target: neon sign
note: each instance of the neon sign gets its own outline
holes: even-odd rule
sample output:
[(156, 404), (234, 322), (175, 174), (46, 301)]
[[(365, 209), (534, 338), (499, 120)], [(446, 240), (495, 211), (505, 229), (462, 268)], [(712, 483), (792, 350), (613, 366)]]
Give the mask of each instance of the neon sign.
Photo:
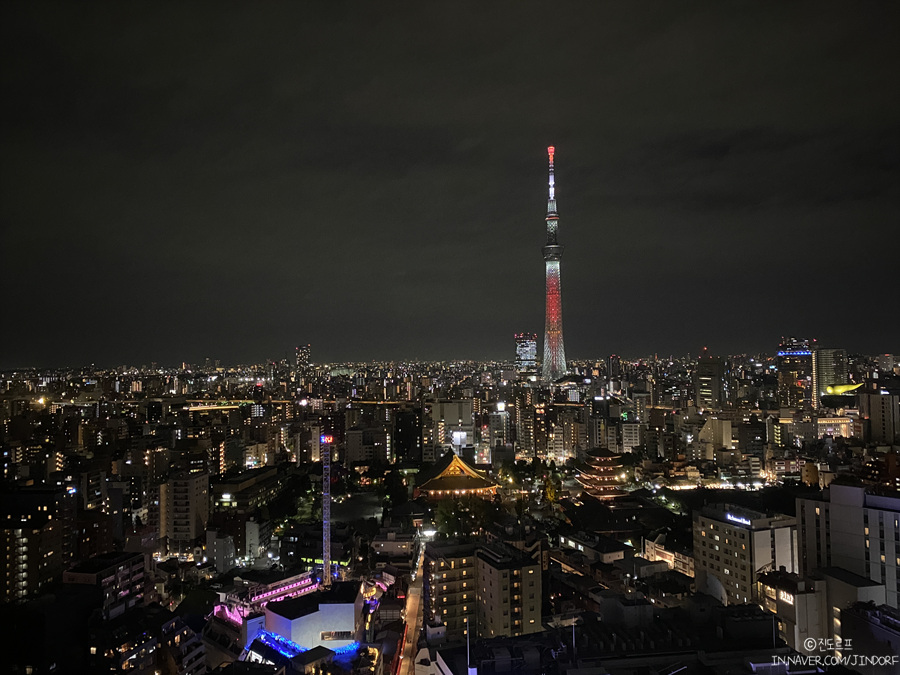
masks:
[(334, 439), (332, 435), (321, 435), (320, 438), (320, 442), (323, 444), (332, 444)]
[(751, 521), (746, 518), (736, 516), (730, 513), (726, 513), (726, 519), (737, 524), (745, 525), (746, 526), (751, 526)]

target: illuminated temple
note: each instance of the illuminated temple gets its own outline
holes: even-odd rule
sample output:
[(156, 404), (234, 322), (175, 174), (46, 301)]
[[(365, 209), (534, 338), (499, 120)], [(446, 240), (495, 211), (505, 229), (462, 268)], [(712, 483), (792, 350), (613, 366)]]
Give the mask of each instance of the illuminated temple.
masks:
[(601, 500), (614, 499), (626, 495), (626, 491), (622, 487), (625, 482), (622, 476), (623, 469), (620, 455), (601, 448), (597, 448), (588, 452), (584, 466), (579, 472), (577, 480), (583, 489), (583, 493)]
[(433, 500), (474, 496), (490, 499), (497, 493), (499, 486), (487, 478), (450, 450), (438, 463), (435, 475), (416, 488), (417, 495), (424, 495)]

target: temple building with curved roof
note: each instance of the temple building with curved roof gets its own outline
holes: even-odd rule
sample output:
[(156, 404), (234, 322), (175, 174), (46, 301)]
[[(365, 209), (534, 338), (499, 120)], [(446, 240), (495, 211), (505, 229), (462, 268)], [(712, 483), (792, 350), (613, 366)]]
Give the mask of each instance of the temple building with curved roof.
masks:
[(474, 496), (486, 499), (492, 499), (500, 487), (466, 462), (451, 450), (437, 464), (434, 475), (416, 488), (416, 495), (424, 495), (433, 500)]
[(586, 465), (580, 469), (576, 479), (583, 489), (583, 494), (587, 494), (597, 499), (603, 500), (614, 499), (628, 494), (623, 488), (625, 482), (622, 477), (623, 469), (620, 455), (611, 451), (599, 448), (587, 452)]

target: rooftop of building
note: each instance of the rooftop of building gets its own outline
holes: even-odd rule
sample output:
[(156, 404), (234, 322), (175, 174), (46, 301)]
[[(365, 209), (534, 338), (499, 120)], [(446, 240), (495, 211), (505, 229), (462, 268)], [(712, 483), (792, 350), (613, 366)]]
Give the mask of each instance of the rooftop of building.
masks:
[(477, 557), (497, 569), (508, 569), (519, 568), (526, 566), (538, 565), (538, 562), (518, 549), (501, 542), (494, 542), (480, 545), (477, 553)]
[(69, 572), (81, 574), (96, 574), (112, 567), (128, 563), (139, 562), (143, 565), (143, 553), (137, 552), (109, 552), (96, 555), (86, 560), (80, 562), (69, 569)]
[(216, 481), (215, 486), (218, 489), (226, 486), (233, 487), (239, 486), (249, 481), (255, 481), (266, 477), (270, 474), (274, 476), (278, 474), (278, 468), (274, 466), (265, 466), (260, 468), (249, 469), (235, 475)]
[(359, 591), (359, 582), (352, 581), (335, 582), (329, 590), (321, 591), (283, 600), (270, 602), (266, 605), (267, 609), (287, 619), (292, 620), (317, 612), (320, 605), (331, 604), (355, 604)]
[(792, 595), (796, 595), (804, 593), (811, 593), (815, 591), (814, 584), (809, 583), (806, 579), (795, 573), (787, 572), (785, 568), (760, 574), (758, 578), (759, 584), (780, 590), (789, 591)]
[(785, 526), (796, 520), (793, 516), (777, 513), (771, 515), (739, 505), (726, 503), (708, 504), (696, 512), (704, 517), (735, 525), (739, 525), (750, 528), (776, 526)]
[(819, 570), (818, 574), (825, 577), (830, 577), (854, 587), (860, 588), (876, 586), (880, 586), (882, 584), (839, 567), (828, 567)]
[(473, 556), (478, 546), (473, 543), (461, 543), (455, 540), (447, 540), (439, 542), (427, 542), (425, 550), (425, 555), (430, 558), (434, 559), (445, 558), (460, 558)]

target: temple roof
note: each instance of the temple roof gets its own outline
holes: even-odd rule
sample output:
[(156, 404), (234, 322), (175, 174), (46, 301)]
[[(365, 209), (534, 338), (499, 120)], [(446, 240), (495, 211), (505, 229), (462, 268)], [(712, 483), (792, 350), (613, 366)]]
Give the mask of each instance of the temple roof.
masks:
[(427, 491), (438, 490), (472, 490), (498, 488), (498, 485), (489, 480), (450, 450), (441, 460), (436, 467), (437, 471), (435, 475), (420, 485), (418, 489)]
[(621, 455), (604, 448), (597, 447), (588, 451), (586, 454), (588, 459), (594, 458), (597, 459), (621, 459)]

